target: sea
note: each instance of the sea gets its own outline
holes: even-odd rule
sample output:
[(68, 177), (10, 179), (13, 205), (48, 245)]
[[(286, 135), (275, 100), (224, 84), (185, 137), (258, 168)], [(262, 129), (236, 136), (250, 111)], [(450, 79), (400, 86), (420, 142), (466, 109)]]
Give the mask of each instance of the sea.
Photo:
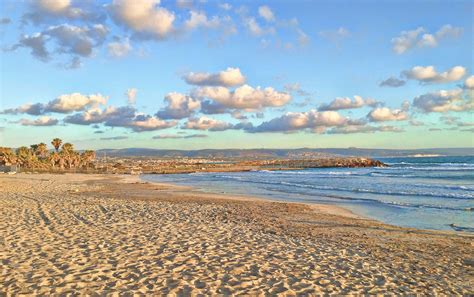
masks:
[(414, 157), (376, 158), (390, 166), (385, 168), (326, 168), (280, 171), (268, 171), (264, 170), (245, 172), (199, 173), (163, 175), (143, 175), (142, 180), (190, 186), (202, 191), (215, 193), (249, 195), (272, 200), (337, 205), (350, 210), (356, 214), (397, 226), (410, 227), (421, 229), (452, 230), (463, 232), (474, 232), (474, 156)]

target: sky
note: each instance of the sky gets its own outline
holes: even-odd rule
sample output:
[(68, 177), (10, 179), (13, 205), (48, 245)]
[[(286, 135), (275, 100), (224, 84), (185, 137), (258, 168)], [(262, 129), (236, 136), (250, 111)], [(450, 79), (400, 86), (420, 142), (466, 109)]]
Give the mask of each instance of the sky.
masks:
[(474, 147), (473, 1), (308, 1), (115, 0), (103, 1), (81, 0), (49, 0), (23, 1), (3, 0), (0, 9), (1, 66), (0, 89), (0, 146), (14, 147), (49, 141), (57, 136), (81, 149), (142, 147), (164, 149), (346, 147), (383, 148)]

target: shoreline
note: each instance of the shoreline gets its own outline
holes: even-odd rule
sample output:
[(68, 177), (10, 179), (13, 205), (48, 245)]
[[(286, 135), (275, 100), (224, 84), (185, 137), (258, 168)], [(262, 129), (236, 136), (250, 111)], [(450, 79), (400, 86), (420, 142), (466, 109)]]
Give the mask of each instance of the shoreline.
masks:
[(211, 194), (169, 184), (144, 182), (138, 176), (122, 175), (83, 175), (19, 174), (15, 175), (0, 175), (0, 230), (4, 238), (0, 243), (0, 257), (3, 269), (0, 273), (0, 292), (12, 295), (25, 294), (32, 295), (91, 294), (99, 292), (105, 294), (132, 292), (137, 294), (216, 295), (242, 294), (246, 295), (279, 294), (300, 295), (317, 294), (419, 294), (470, 295), (474, 286), (474, 237), (454, 232), (430, 231), (397, 227), (370, 220), (331, 213), (333, 208), (315, 208), (303, 203), (272, 201), (251, 197)]
[[(448, 234), (456, 234), (474, 237), (474, 231), (456, 230), (453, 228), (448, 230), (436, 229), (429, 229), (413, 227), (401, 226), (384, 222), (376, 218), (366, 216), (356, 213), (343, 205), (333, 204), (330, 202), (325, 203), (317, 202), (306, 202), (277, 199), (261, 196), (255, 196), (243, 194), (237, 194), (214, 191), (204, 192), (192, 186), (187, 186), (175, 184), (171, 182), (168, 183), (164, 182), (157, 182), (143, 179), (141, 175), (148, 175), (148, 173), (140, 175), (137, 175), (140, 181), (151, 183), (178, 189), (189, 190), (194, 192), (201, 196), (210, 195), (222, 196), (219, 198), (229, 199), (252, 200), (264, 201), (280, 203), (291, 203), (304, 205), (315, 208), (315, 210), (324, 212), (324, 213), (337, 215), (354, 218), (363, 219), (376, 222), (390, 226), (412, 230), (417, 230), (429, 232), (440, 232)], [(155, 175), (154, 173), (149, 175)], [(470, 209), (465, 211), (471, 211)], [(458, 226), (453, 224), (454, 226)]]

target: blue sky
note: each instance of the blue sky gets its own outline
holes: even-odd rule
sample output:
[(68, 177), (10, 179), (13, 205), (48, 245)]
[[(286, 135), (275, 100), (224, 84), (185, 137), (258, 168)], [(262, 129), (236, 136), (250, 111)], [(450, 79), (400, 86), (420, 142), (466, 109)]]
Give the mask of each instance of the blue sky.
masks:
[(193, 149), (203, 148), (310, 147), (369, 147), (392, 148), (453, 147), (474, 146), (472, 113), (474, 88), (472, 44), (473, 1), (270, 1), (189, 1), (124, 0), (108, 1), (40, 0), (36, 1), (5, 1), (0, 14), (0, 35), (2, 39), (0, 95), (0, 145), (16, 146), (49, 140), (56, 137), (75, 143), (78, 148), (106, 148), (139, 147)]

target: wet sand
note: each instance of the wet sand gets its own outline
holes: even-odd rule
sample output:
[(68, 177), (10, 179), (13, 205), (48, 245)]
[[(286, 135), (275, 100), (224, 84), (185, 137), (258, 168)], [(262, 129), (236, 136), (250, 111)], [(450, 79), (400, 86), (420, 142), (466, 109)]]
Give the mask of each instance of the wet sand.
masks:
[(143, 183), (135, 176), (20, 174), (13, 176), (0, 174), (0, 294), (24, 295), (130, 293), (190, 295), (271, 294), (294, 295), (327, 293), (332, 294), (420, 293), (425, 294), (474, 294), (474, 237), (468, 234), (419, 230), (395, 227), (358, 217), (346, 210), (334, 206), (275, 202), (250, 198), (202, 193), (189, 188), (158, 184)]

